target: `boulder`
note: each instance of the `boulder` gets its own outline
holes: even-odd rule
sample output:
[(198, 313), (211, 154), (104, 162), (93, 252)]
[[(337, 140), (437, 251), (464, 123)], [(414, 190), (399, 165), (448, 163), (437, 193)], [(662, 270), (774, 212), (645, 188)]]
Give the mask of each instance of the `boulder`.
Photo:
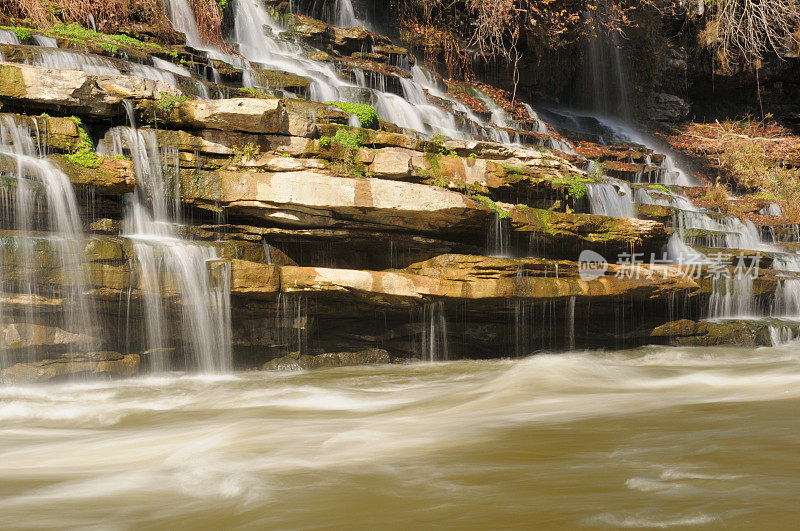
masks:
[(9, 324), (3, 327), (0, 338), (0, 347), (4, 350), (17, 350), (48, 347), (65, 347), (79, 345), (91, 346), (95, 348), (100, 347), (101, 340), (85, 333), (74, 333), (55, 327), (22, 322)]
[(391, 363), (391, 357), (388, 351), (381, 349), (373, 348), (355, 352), (347, 352), (327, 353), (319, 355), (306, 355), (292, 354), (270, 361), (263, 365), (262, 370), (277, 370), (281, 371), (294, 370), (305, 370), (340, 367)]
[(758, 346), (773, 346), (773, 339), (771, 329), (780, 333), (781, 329), (789, 330), (789, 337), (796, 337), (800, 331), (800, 323), (776, 320), (747, 320), (693, 321), (685, 319), (677, 321), (670, 322), (655, 328), (650, 336), (657, 341), (664, 342), (678, 346), (713, 346), (732, 345), (753, 347)]
[(648, 103), (647, 110), (647, 115), (650, 120), (664, 122), (677, 122), (685, 118), (691, 111), (691, 107), (686, 101), (679, 97), (671, 94), (661, 93), (654, 93)]
[(0, 371), (0, 382), (7, 384), (22, 384), (74, 379), (85, 377), (131, 377), (138, 373), (141, 361), (140, 354), (132, 354), (124, 355), (114, 352), (91, 352), (86, 354), (66, 355), (62, 358), (45, 360), (32, 363), (19, 363)]

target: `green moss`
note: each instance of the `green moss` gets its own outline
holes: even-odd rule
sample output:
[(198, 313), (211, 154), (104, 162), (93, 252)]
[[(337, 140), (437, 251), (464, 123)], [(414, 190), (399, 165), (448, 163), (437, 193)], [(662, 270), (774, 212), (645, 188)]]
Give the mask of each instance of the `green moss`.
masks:
[(319, 139), (319, 143), (320, 147), (324, 148), (328, 148), (331, 144), (332, 140), (332, 138), (328, 136), (323, 136)]
[(427, 152), (425, 155), (426, 160), (432, 172), (436, 173), (438, 174), (441, 170), (441, 166), (440, 161), (442, 154), (439, 152)]
[(17, 26), (0, 26), (0, 30), (1, 29), (13, 32), (16, 36), (19, 41), (22, 42), (26, 41), (32, 37), (31, 29)]
[(26, 94), (27, 90), (22, 74), (19, 68), (11, 65), (0, 65), (0, 91), (4, 96), (13, 98), (16, 97), (22, 97)]
[(170, 114), (171, 112), (178, 103), (189, 99), (188, 97), (182, 94), (170, 94), (162, 92), (159, 95), (159, 99), (157, 104), (158, 108), (162, 113), (166, 114)]
[(163, 53), (177, 58), (178, 54), (176, 50), (171, 50), (155, 43), (145, 42), (130, 36), (121, 34), (111, 35), (100, 33), (75, 23), (65, 24), (60, 23), (47, 30), (36, 30), (28, 28), (15, 28), (29, 37), (31, 33), (40, 33), (50, 37), (63, 39), (78, 43), (94, 43), (111, 53), (116, 54), (119, 50), (119, 46), (133, 48), (150, 53)]
[(72, 37), (85, 40), (91, 40), (97, 38), (100, 34), (94, 31), (84, 27), (76, 23), (69, 24), (55, 24), (48, 32), (67, 37)]
[(522, 175), (526, 174), (524, 170), (515, 166), (505, 164), (501, 164), (501, 165), (508, 173), (513, 174)]
[(510, 214), (501, 207), (495, 203), (492, 199), (486, 196), (482, 195), (476, 195), (472, 197), (477, 201), (483, 204), (496, 212), (501, 219), (506, 219), (510, 218)]
[(769, 192), (762, 192), (760, 193), (754, 194), (750, 196), (751, 199), (760, 200), (764, 200), (773, 201), (777, 200), (777, 197), (773, 194)]
[(260, 155), (261, 149), (259, 145), (250, 142), (242, 146), (236, 145), (232, 147), (234, 163), (241, 163), (245, 161), (254, 159)]
[(330, 101), (325, 103), (328, 105), (332, 105), (346, 112), (353, 114), (357, 116), (361, 127), (366, 128), (376, 128), (379, 126), (379, 122), (377, 113), (373, 107), (369, 105), (356, 103), (344, 102), (334, 102)]
[(596, 179), (585, 177), (577, 174), (569, 173), (564, 176), (551, 181), (555, 184), (562, 184), (567, 186), (567, 194), (575, 199), (579, 199), (584, 197), (586, 193), (586, 184), (596, 182)]
[(102, 161), (101, 157), (95, 152), (91, 139), (83, 126), (82, 121), (78, 118), (73, 116), (68, 118), (77, 125), (80, 142), (78, 144), (71, 153), (64, 156), (67, 160), (74, 164), (93, 169), (99, 167)]
[(605, 173), (605, 167), (603, 163), (595, 160), (595, 164), (591, 167), (590, 175), (593, 179), (597, 180), (601, 180)]
[(539, 226), (546, 231), (551, 231), (550, 222), (553, 215), (551, 211), (540, 209), (531, 209), (534, 217)]
[(332, 141), (337, 143), (344, 147), (354, 149), (360, 148), (362, 144), (362, 138), (361, 134), (355, 131), (350, 131), (344, 128), (339, 128), (332, 140)]
[(652, 184), (648, 186), (651, 189), (667, 193), (670, 193), (670, 191), (666, 186), (658, 184)]

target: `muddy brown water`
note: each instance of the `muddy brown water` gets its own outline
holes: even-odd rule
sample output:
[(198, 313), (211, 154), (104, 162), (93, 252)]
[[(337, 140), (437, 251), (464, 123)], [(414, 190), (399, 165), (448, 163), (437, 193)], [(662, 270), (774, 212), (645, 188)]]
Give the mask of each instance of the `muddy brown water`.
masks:
[(300, 373), (246, 373), (215, 377), (173, 375), (120, 381), (0, 388), (0, 524), (1, 528), (193, 529), (197, 528), (352, 529), (444, 527), (462, 529), (541, 528), (795, 528), (800, 510), (800, 345), (758, 349), (649, 347), (625, 352), (540, 355), (520, 360), (363, 367)]

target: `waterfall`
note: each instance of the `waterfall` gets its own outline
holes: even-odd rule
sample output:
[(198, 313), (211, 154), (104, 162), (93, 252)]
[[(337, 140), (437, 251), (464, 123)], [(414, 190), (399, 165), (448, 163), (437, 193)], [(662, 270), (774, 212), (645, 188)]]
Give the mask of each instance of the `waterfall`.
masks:
[[(592, 104), (593, 110), (604, 115), (617, 115), (627, 122), (631, 120), (631, 115), (627, 92), (627, 78), (619, 40), (619, 30), (611, 30), (610, 34), (606, 35), (597, 18), (599, 10), (587, 7), (583, 14), (587, 28), (588, 41), (587, 66), (590, 72)], [(610, 10), (602, 10), (608, 14)]]
[(52, 48), (58, 48), (57, 40), (53, 38), (40, 35), (33, 35), (34, 40), (38, 46)]
[(712, 217), (704, 212), (676, 210), (674, 223), (678, 234), (689, 244), (702, 246), (735, 249), (767, 250), (763, 244), (758, 231), (754, 224), (748, 220), (741, 220), (734, 216), (720, 216)]
[(355, 14), (354, 8), (351, 0), (336, 0), (335, 5), (335, 10), (336, 16), (333, 24), (338, 26), (347, 28), (350, 27), (362, 26), (364, 24), (358, 20)]
[[(140, 276), (139, 285), (142, 289), (148, 351), (161, 353), (169, 344), (171, 322), (166, 317), (168, 296), (174, 293), (179, 300), (181, 319), (181, 336), (187, 359), (201, 372), (224, 372), (232, 369), (230, 290), (230, 270), (219, 260), (214, 247), (191, 243), (178, 237), (176, 231), (180, 216), (179, 168), (175, 151), (159, 148), (154, 131), (122, 126), (111, 129), (97, 150), (107, 154), (128, 154), (134, 163), (137, 186), (125, 215), (125, 236), (132, 241)], [(156, 371), (168, 368), (157, 355), (150, 367)]]
[(600, 183), (591, 183), (586, 185), (586, 194), (589, 200), (592, 214), (619, 217), (626, 217), (631, 218), (636, 217), (635, 206), (633, 199), (634, 195), (628, 183), (616, 180), (606, 179), (606, 182)]
[(203, 49), (204, 43), (199, 30), (194, 14), (188, 1), (186, 0), (167, 0), (168, 12), (169, 17), (176, 29), (186, 35), (186, 44), (197, 49)]
[(501, 217), (498, 213), (493, 213), (487, 229), (486, 246), (486, 252), (487, 256), (496, 257), (509, 257), (511, 253), (510, 237), (511, 229), (509, 220)]
[(775, 292), (775, 298), (772, 316), (779, 316), (792, 317), (800, 319), (800, 280), (794, 279), (786, 279), (779, 282)]
[[(513, 329), (514, 337), (514, 356), (518, 358), (522, 357), (528, 354), (528, 344), (527, 309), (525, 301), (515, 300), (514, 303)], [(521, 279), (521, 270), (518, 270), (517, 277)]]
[[(500, 142), (510, 142), (508, 134), (483, 121), (469, 109), (436, 86), (435, 80), (420, 67), (416, 65), (412, 70), (412, 78), (400, 80), (405, 98), (386, 91), (385, 84), (375, 83), (374, 87), (364, 90), (368, 84), (364, 75), (355, 74), (357, 85), (344, 81), (330, 64), (309, 59), (301, 46), (277, 37), (284, 30), (267, 12), (262, 2), (255, 0), (235, 0), (233, 39), (238, 43), (240, 53), (255, 65), (262, 65), (266, 68), (292, 72), (311, 79), (310, 99), (321, 102), (344, 100), (372, 104), (380, 117), (401, 127), (416, 130), (429, 135), (440, 133), (452, 138), (469, 138), (477, 131), (472, 124), (476, 124), (484, 129), (482, 134)], [(428, 102), (425, 89), (433, 96), (451, 103), (453, 111), (449, 111)], [(458, 125), (464, 121), (456, 115), (467, 115), (467, 125)], [(172, 4), (187, 0), (170, 0)]]
[(449, 359), (449, 353), (447, 331), (447, 320), (443, 302), (438, 301), (431, 303), (426, 303), (421, 310), (422, 318), (422, 330), (420, 336), (420, 354), (423, 361), (445, 361)]
[(770, 325), (768, 329), (770, 340), (772, 346), (777, 346), (789, 343), (791, 341), (795, 338), (794, 330), (788, 326), (780, 326)]
[(20, 42), (17, 36), (14, 32), (10, 30), (0, 29), (0, 44), (6, 44), (19, 45)]
[[(87, 263), (83, 248), (86, 239), (84, 235), (75, 193), (67, 176), (44, 158), (45, 154), (40, 142), (33, 143), (32, 137), (39, 139), (40, 132), (15, 123), (10, 116), (1, 116), (0, 121), (0, 156), (12, 158), (16, 162), (15, 169), (1, 176), (14, 181), (15, 186), (4, 185), (3, 219), (11, 220), (13, 234), (2, 243), (2, 261), (16, 276), (0, 282), (3, 297), (22, 296), (25, 301), (26, 315), (23, 323), (30, 327), (36, 324), (58, 326), (77, 339), (69, 343), (73, 354), (87, 353), (92, 346), (89, 335), (97, 330), (93, 306), (87, 296)], [(56, 321), (52, 321), (52, 314), (40, 314), (35, 304), (48, 296), (60, 300)], [(13, 323), (14, 317), (0, 306), (0, 328)], [(8, 360), (7, 344), (0, 346), (3, 366)], [(48, 264), (45, 251), (49, 251), (53, 262)], [(29, 361), (35, 361), (35, 347), (29, 356)], [(39, 211), (42, 207), (47, 211), (43, 216)], [(48, 236), (42, 236), (39, 231), (46, 231)]]
[(52, 68), (60, 68), (76, 70), (81, 70), (87, 73), (96, 75), (113, 74), (119, 74), (120, 72), (113, 62), (105, 58), (83, 53), (53, 49), (48, 47), (31, 54), (30, 65)]
[(742, 273), (732, 275), (725, 275), (712, 279), (712, 293), (709, 303), (709, 317), (716, 318), (751, 318), (757, 315), (753, 293), (754, 279), (749, 275)]
[(276, 321), (276, 328), (278, 332), (278, 343), (283, 355), (295, 353), (302, 354), (307, 353), (309, 334), (309, 320), (308, 304), (306, 298), (300, 295), (287, 294), (282, 292), (278, 294)]
[(575, 346), (575, 312), (576, 296), (569, 296), (567, 303), (567, 328), (568, 350), (574, 350)]

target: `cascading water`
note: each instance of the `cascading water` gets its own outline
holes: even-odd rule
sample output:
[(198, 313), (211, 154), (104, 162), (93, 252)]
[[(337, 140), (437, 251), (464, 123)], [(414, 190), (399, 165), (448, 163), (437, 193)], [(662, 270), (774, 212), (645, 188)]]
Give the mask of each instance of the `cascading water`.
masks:
[(97, 150), (107, 154), (129, 154), (134, 164), (138, 184), (125, 216), (125, 236), (132, 241), (140, 276), (139, 285), (142, 290), (148, 351), (154, 354), (151, 367), (155, 372), (168, 368), (162, 354), (168, 346), (171, 334), (165, 298), (171, 295), (179, 300), (181, 318), (181, 344), (191, 365), (202, 372), (226, 372), (232, 369), (230, 291), (230, 271), (225, 263), (218, 260), (214, 247), (195, 244), (179, 238), (175, 229), (180, 216), (180, 192), (176, 154), (157, 146), (155, 132), (131, 127), (116, 127), (109, 131)]
[(362, 25), (364, 24), (356, 17), (354, 8), (351, 0), (336, 0), (335, 5), (335, 12), (336, 14), (334, 24), (341, 27), (354, 27)]
[(422, 307), (421, 315), (420, 353), (424, 361), (445, 361), (449, 359), (449, 351), (447, 325), (447, 319), (443, 302), (437, 301), (438, 302), (427, 303)]
[[(94, 342), (89, 335), (97, 331), (92, 305), (87, 296), (87, 262), (84, 252), (85, 238), (74, 191), (68, 177), (45, 159), (38, 132), (16, 123), (7, 115), (0, 118), (0, 157), (8, 157), (14, 160), (14, 170), (3, 176), (5, 191), (3, 219), (11, 222), (12, 235), (5, 239), (2, 247), (3, 263), (14, 264), (15, 278), (1, 279), (3, 296), (13, 298), (15, 294), (23, 298), (26, 313), (23, 328), (32, 329), (35, 324), (60, 326), (74, 340), (68, 341), (70, 355), (88, 354)], [(58, 320), (54, 323), (50, 314), (42, 316), (37, 309), (37, 304), (45, 301), (49, 296), (58, 302)], [(14, 316), (0, 308), (0, 325), (14, 324)], [(7, 362), (9, 357), (8, 344), (0, 346), (0, 358)], [(37, 352), (34, 344), (29, 350), (29, 361), (35, 361)], [(49, 234), (43, 237), (39, 231), (45, 231)], [(49, 252), (50, 260), (43, 258)]]
[(494, 213), (487, 229), (486, 244), (486, 255), (494, 257), (509, 257), (511, 254), (511, 246), (510, 241), (511, 229), (509, 220), (502, 217), (498, 214)]
[[(617, 115), (626, 121), (630, 121), (631, 115), (627, 92), (627, 84), (626, 73), (619, 40), (618, 30), (611, 30), (611, 34), (606, 34), (603, 25), (595, 18), (599, 15), (597, 6), (587, 7), (584, 13), (588, 39), (587, 67), (591, 83), (592, 109), (604, 115)], [(602, 9), (608, 14), (611, 9)]]
[(6, 44), (19, 45), (20, 42), (17, 36), (14, 32), (10, 30), (0, 29), (0, 44)]
[(570, 296), (567, 301), (567, 313), (566, 317), (567, 321), (567, 337), (568, 343), (567, 345), (569, 350), (574, 350), (575, 346), (575, 312), (576, 296)]
[(623, 181), (606, 179), (606, 182), (600, 183), (591, 183), (586, 185), (586, 194), (589, 200), (592, 214), (619, 217), (636, 217), (633, 192), (628, 184)]
[[(356, 73), (357, 85), (344, 81), (330, 64), (309, 59), (303, 49), (298, 45), (277, 37), (284, 30), (267, 12), (262, 3), (252, 0), (236, 0), (234, 11), (234, 28), (232, 36), (236, 42), (242, 55), (255, 64), (268, 68), (296, 73), (311, 79), (310, 99), (321, 102), (335, 100), (355, 101), (372, 104), (381, 117), (402, 127), (416, 130), (428, 134), (441, 133), (453, 138), (470, 138), (473, 134), (480, 133), (501, 142), (510, 142), (508, 134), (495, 128), (493, 124), (485, 123), (469, 109), (446, 93), (441, 91), (420, 66), (412, 68), (412, 79), (400, 79), (405, 98), (389, 92), (382, 87), (367, 88), (366, 78)], [(451, 104), (454, 111), (448, 111), (429, 103), (425, 94), (425, 90)], [(174, 8), (173, 13), (184, 13), (188, 8)], [(457, 119), (456, 113), (467, 116), (467, 120)], [(171, 4), (185, 3), (185, 0), (171, 0)], [(191, 24), (182, 24), (192, 32)]]

